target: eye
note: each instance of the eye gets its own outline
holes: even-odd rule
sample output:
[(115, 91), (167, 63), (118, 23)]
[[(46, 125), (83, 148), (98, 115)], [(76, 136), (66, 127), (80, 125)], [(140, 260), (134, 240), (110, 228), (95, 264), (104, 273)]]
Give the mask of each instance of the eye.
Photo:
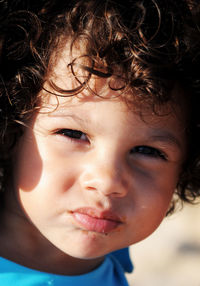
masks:
[(69, 138), (69, 139), (73, 140), (77, 140), (80, 141), (78, 140), (88, 141), (88, 139), (85, 133), (82, 132), (82, 131), (70, 129), (61, 129), (57, 131), (56, 130), (56, 134), (59, 134)]
[(135, 154), (134, 153), (155, 158), (160, 158), (164, 160), (167, 160), (167, 158), (165, 154), (159, 150), (153, 147), (147, 146), (138, 146), (134, 147), (131, 151), (131, 154)]

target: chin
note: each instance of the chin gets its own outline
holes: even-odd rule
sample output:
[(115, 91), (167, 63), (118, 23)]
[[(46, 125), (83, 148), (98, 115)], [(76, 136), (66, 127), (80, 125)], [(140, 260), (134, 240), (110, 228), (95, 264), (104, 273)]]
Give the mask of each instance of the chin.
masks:
[(54, 245), (63, 252), (72, 257), (79, 259), (83, 259), (87, 260), (92, 259), (103, 257), (107, 254), (115, 250), (124, 247), (120, 245), (119, 246), (119, 242), (108, 234), (105, 234), (85, 231), (81, 231), (81, 235), (76, 236), (76, 235), (67, 239), (63, 241), (63, 240), (58, 243), (55, 241)]
[(70, 250), (68, 249), (62, 249), (63, 252), (72, 257), (77, 259), (90, 260), (99, 258), (103, 257), (110, 252), (114, 251), (112, 250), (105, 250), (105, 246), (104, 248), (96, 247), (92, 247), (88, 246), (86, 247), (82, 246), (80, 247), (76, 246), (78, 247), (74, 247), (74, 249), (71, 248)]
[(77, 247), (76, 251), (64, 252), (71, 256), (77, 259), (90, 260), (103, 257), (108, 253), (111, 251), (105, 251), (102, 249), (79, 249), (79, 252)]

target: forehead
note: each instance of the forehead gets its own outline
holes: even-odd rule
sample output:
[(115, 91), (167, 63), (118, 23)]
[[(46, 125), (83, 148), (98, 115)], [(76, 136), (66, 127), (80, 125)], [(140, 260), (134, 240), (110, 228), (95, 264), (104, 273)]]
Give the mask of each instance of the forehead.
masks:
[[(119, 101), (126, 103), (127, 110), (131, 110), (135, 113), (137, 112), (146, 122), (157, 121), (160, 116), (164, 119), (170, 116), (176, 117), (181, 121), (185, 121), (188, 116), (187, 111), (187, 105), (183, 90), (177, 85), (173, 89), (171, 92), (171, 101), (165, 104), (153, 104), (153, 103), (149, 94), (150, 101), (144, 100), (140, 94), (139, 98), (137, 93), (133, 88), (125, 91), (120, 88), (123, 84), (119, 78), (113, 76), (109, 77), (100, 77), (95, 74), (91, 74), (82, 66), (86, 66), (92, 68), (93, 63), (89, 57), (84, 55), (85, 47), (84, 42), (78, 42), (73, 47), (73, 49), (70, 48), (70, 39), (59, 50), (53, 54), (50, 62), (47, 80), (44, 85), (44, 88), (51, 93), (46, 95), (42, 97), (42, 102), (49, 103), (53, 106), (58, 103), (62, 105), (68, 104), (71, 100), (66, 100), (66, 97), (74, 95), (79, 99), (79, 103), (82, 101), (91, 100), (94, 102), (100, 102), (101, 97), (108, 99), (118, 98)], [(60, 96), (54, 97), (49, 95), (52, 93)], [(110, 88), (111, 83), (116, 88)], [(106, 73), (106, 70), (102, 68), (103, 72)]]

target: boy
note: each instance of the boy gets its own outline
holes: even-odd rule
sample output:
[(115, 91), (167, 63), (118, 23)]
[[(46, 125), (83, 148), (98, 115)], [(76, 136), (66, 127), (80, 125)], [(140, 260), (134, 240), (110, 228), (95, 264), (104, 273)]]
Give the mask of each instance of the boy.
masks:
[(45, 1), (31, 5), (27, 2), (8, 2), (2, 18), (1, 55), (1, 139), (2, 199), (0, 240), (1, 270), (0, 279), (4, 285), (78, 285), (93, 285), (95, 281), (101, 285), (127, 285), (122, 268), (117, 260), (109, 253), (128, 246), (145, 238), (155, 230), (170, 209), (175, 190), (181, 199), (188, 200), (199, 195), (199, 180), (197, 175), (199, 155), (198, 113), (193, 109), (199, 102), (190, 80), (191, 63), (189, 41), (186, 35), (188, 24), (195, 31), (187, 1), (177, 1), (130, 1), (124, 5), (122, 1), (88, 1), (57, 2)]

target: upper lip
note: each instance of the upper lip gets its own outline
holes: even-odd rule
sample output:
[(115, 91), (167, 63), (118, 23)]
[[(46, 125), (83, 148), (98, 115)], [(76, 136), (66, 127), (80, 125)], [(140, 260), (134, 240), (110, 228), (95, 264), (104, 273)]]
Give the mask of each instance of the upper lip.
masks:
[(92, 217), (99, 219), (110, 220), (122, 223), (122, 219), (112, 211), (110, 210), (99, 210), (95, 208), (87, 207), (83, 207), (76, 209), (71, 212), (74, 213), (78, 213), (85, 214)]

